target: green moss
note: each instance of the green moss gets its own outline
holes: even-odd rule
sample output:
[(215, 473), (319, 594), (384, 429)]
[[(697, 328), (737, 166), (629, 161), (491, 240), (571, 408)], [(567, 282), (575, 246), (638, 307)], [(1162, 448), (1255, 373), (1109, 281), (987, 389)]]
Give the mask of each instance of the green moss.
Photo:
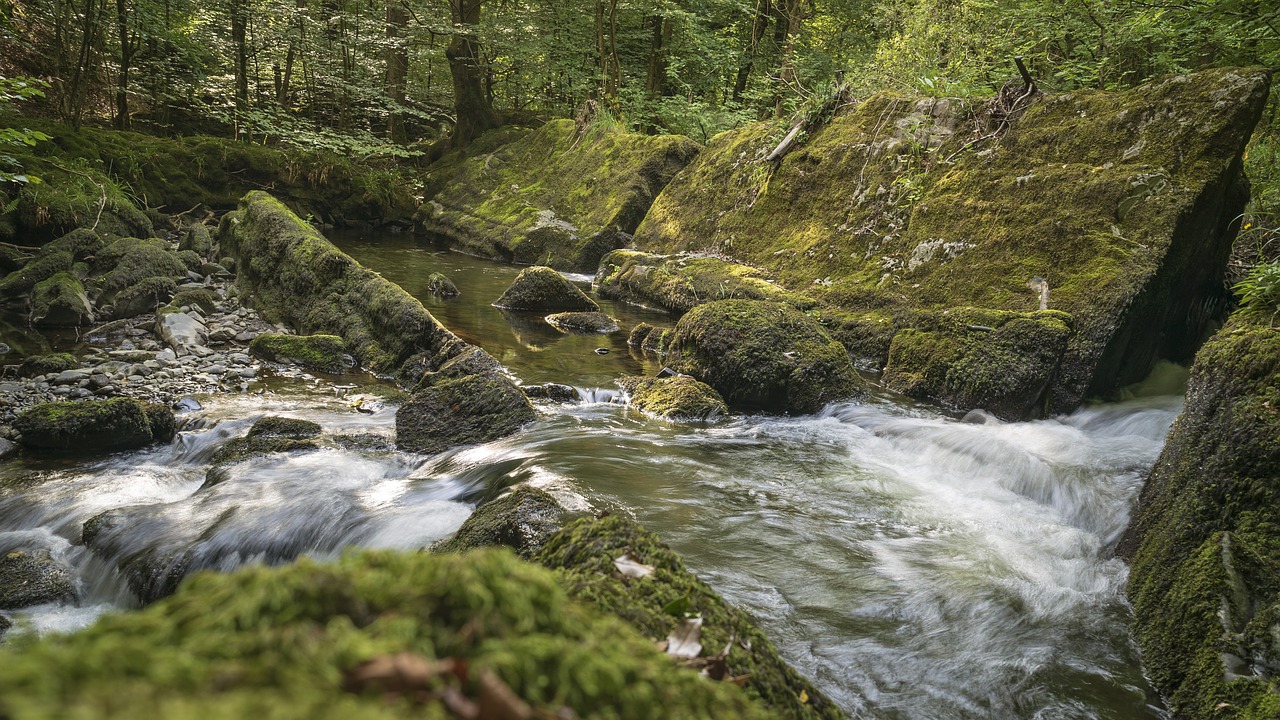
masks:
[(118, 254), (119, 258), (103, 276), (101, 283), (104, 293), (116, 293), (154, 277), (180, 278), (186, 275), (186, 268), (177, 255), (166, 248), (161, 241), (136, 243), (121, 252), (116, 246), (127, 241), (127, 239), (118, 241), (106, 249), (95, 266), (99, 266)]
[(567, 511), (549, 493), (531, 486), (523, 485), (500, 497), (481, 504), (451, 538), (435, 544), (431, 549), (435, 552), (463, 552), (477, 548), (505, 546), (527, 558), (539, 551), (551, 535), (563, 526)]
[(713, 388), (688, 376), (675, 376), (664, 378), (624, 378), (622, 384), (630, 396), (630, 405), (643, 412), (666, 419), (691, 421), (711, 421), (728, 414), (728, 409), (724, 401)]
[(342, 338), (332, 335), (308, 335), (304, 336), (264, 333), (254, 338), (249, 347), (250, 352), (256, 356), (273, 362), (296, 363), (312, 370), (331, 373), (342, 373), (350, 368), (344, 357), (345, 345)]
[(184, 227), (179, 244), (179, 251), (193, 251), (198, 257), (211, 259), (215, 258), (215, 244), (209, 226), (202, 224), (192, 224)]
[(440, 273), (436, 272), (430, 274), (427, 279), (426, 286), (426, 291), (431, 295), (444, 298), (457, 297), (460, 293), (458, 289), (451, 279)]
[(180, 307), (184, 306), (197, 307), (207, 314), (216, 311), (217, 296), (210, 290), (202, 288), (181, 290), (172, 296), (171, 304)]
[(140, 612), (109, 615), (81, 633), (24, 642), (0, 657), (0, 711), (13, 718), (136, 717), (409, 718), (443, 719), (452, 716), (430, 695), (420, 703), (372, 688), (362, 693), (344, 689), (344, 673), (371, 659), (402, 652), (464, 662), (469, 669), (464, 682), (442, 674), (436, 682), (455, 685), (465, 696), (476, 697), (478, 679), (487, 669), (542, 714), (554, 715), (564, 706), (577, 717), (625, 720), (766, 718), (762, 709), (731, 683), (708, 683), (693, 672), (678, 668), (632, 629), (570, 599), (548, 571), (517, 560), (507, 551), (480, 551), (464, 555), (370, 552), (348, 554), (337, 564), (323, 566), (307, 560), (282, 568), (250, 566), (228, 575), (206, 573), (193, 577), (174, 595)]
[(171, 440), (174, 434), (173, 412), (166, 407), (129, 398), (113, 398), (108, 400), (65, 401), (41, 404), (27, 410), (15, 419), (13, 426), (21, 434), (20, 443), (29, 448), (45, 451), (58, 451), (70, 453), (93, 452), (132, 448)]
[(790, 292), (765, 279), (763, 270), (713, 257), (690, 255), (664, 256), (629, 250), (618, 250), (608, 254), (601, 260), (596, 279), (598, 291), (602, 297), (684, 313), (700, 304), (717, 300), (734, 299), (762, 300), (785, 303), (803, 310), (814, 307), (814, 301), (802, 295)]
[(534, 266), (522, 270), (493, 305), (506, 310), (569, 311), (599, 312), (598, 304), (553, 268), (542, 266)]
[(117, 318), (127, 318), (154, 311), (158, 307), (170, 302), (177, 292), (177, 285), (172, 277), (149, 277), (121, 290), (115, 297), (113, 303), (113, 315)]
[(73, 262), (72, 255), (64, 251), (46, 254), (26, 264), (20, 269), (10, 273), (0, 280), (0, 299), (12, 299), (27, 294), (40, 282), (71, 269)]
[(585, 138), (579, 136), (572, 120), (556, 120), (524, 134), (499, 131), (508, 143), (486, 142), (486, 151), (450, 155), (433, 165), (427, 177), (429, 200), (418, 216), (425, 230), (444, 237), (455, 247), (482, 256), (529, 264), (541, 264), (568, 270), (594, 272), (604, 253), (622, 246), (643, 217), (657, 192), (696, 154), (699, 146), (685, 138), (608, 132)]
[(1185, 410), (1175, 423), (1165, 448), (1144, 487), (1132, 524), (1119, 552), (1133, 557), (1128, 592), (1134, 609), (1134, 635), (1143, 652), (1149, 674), (1177, 714), (1190, 718), (1266, 717), (1266, 709), (1278, 706), (1273, 674), (1280, 658), (1262, 639), (1274, 623), (1268, 613), (1280, 594), (1280, 491), (1275, 482), (1275, 470), (1280, 464), (1280, 333), (1263, 320), (1238, 312), (1229, 324), (1202, 348), (1192, 369)]
[(63, 236), (44, 245), (41, 251), (41, 255), (56, 252), (67, 252), (71, 254), (74, 260), (78, 262), (93, 257), (104, 248), (105, 243), (98, 233), (88, 228), (77, 228)]
[(314, 422), (302, 419), (277, 416), (266, 416), (254, 422), (247, 437), (281, 437), (298, 439), (317, 437), (321, 431), (321, 426)]
[(843, 347), (829, 337), (814, 319), (789, 306), (761, 301), (727, 300), (700, 305), (681, 318), (672, 333), (667, 353), (671, 366), (712, 386), (732, 408), (804, 414), (815, 412), (828, 402), (861, 396), (861, 383)]
[(34, 377), (51, 373), (57, 373), (78, 367), (80, 363), (74, 356), (66, 353), (55, 353), (57, 354), (31, 356), (23, 360), (18, 370), (18, 374), (24, 377)]
[[(847, 312), (907, 320), (960, 306), (1030, 313), (1039, 308), (1039, 293), (1028, 284), (1037, 277), (1049, 281), (1049, 307), (1072, 314), (1076, 330), (1046, 395), (1050, 412), (1068, 411), (1089, 395), (1107, 395), (1144, 377), (1158, 358), (1186, 360), (1213, 323), (1223, 270), (1246, 198), (1240, 157), (1267, 97), (1268, 78), (1262, 71), (1219, 69), (1160, 81), (1123, 93), (1086, 92), (1044, 97), (1000, 135), (980, 104), (883, 94), (859, 102), (815, 132), (774, 166), (761, 159), (778, 143), (778, 128), (765, 123), (721, 134), (665, 188), (634, 235), (636, 248), (654, 252), (707, 252), (767, 270), (779, 284)], [(860, 326), (850, 349), (860, 356), (887, 357), (887, 344), (872, 324)], [(974, 126), (992, 139), (969, 146)]]
[[(730, 676), (748, 675), (744, 689), (767, 705), (774, 718), (838, 718), (843, 716), (833, 704), (780, 658), (773, 646), (745, 614), (729, 605), (712, 589), (687, 570), (680, 558), (656, 537), (633, 522), (617, 516), (577, 520), (552, 537), (536, 558), (538, 562), (562, 572), (562, 582), (572, 595), (620, 618), (645, 636), (657, 640), (665, 639), (680, 621), (666, 609), (679, 605), (703, 618), (701, 641), (706, 655), (729, 647), (726, 664)], [(623, 578), (612, 563), (624, 555), (654, 568), (654, 573), (638, 578)]]
[(30, 318), (33, 325), (40, 327), (78, 327), (94, 322), (94, 314), (83, 285), (80, 280), (70, 273), (62, 272), (36, 284), (32, 290)]
[(520, 390), (502, 377), (468, 375), (463, 377), (442, 379), (414, 396), (396, 412), (396, 441), (399, 448), (410, 452), (437, 453), (454, 446), (489, 442), (514, 433), (538, 418), (538, 414)]

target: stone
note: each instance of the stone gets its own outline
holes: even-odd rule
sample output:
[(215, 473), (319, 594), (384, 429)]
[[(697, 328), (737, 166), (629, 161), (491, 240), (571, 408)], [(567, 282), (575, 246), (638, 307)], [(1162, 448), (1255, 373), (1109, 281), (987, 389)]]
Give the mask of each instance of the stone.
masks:
[(88, 453), (141, 447), (156, 442), (167, 442), (173, 438), (175, 429), (173, 412), (166, 407), (129, 398), (114, 398), (107, 400), (64, 401), (41, 404), (28, 409), (14, 420), (13, 426), (20, 434), (19, 442), (25, 447), (43, 451), (59, 451), (69, 453)]
[(521, 271), (499, 299), (493, 303), (495, 307), (511, 310), (574, 311), (599, 312), (599, 306), (576, 286), (571, 283), (558, 272), (549, 267), (535, 266)]
[(346, 349), (342, 338), (331, 335), (311, 335), (303, 336), (279, 334), (263, 334), (258, 336), (250, 343), (249, 350), (253, 355), (272, 362), (293, 363), (315, 371), (337, 374), (348, 371), (350, 367), (345, 354)]
[(631, 406), (647, 414), (670, 420), (704, 422), (713, 421), (728, 414), (728, 407), (719, 394), (710, 386), (686, 375), (677, 375), (672, 377), (658, 378), (624, 378), (620, 383), (629, 393)]
[(695, 254), (659, 255), (624, 249), (611, 252), (602, 259), (596, 275), (597, 291), (601, 297), (640, 305), (657, 307), (682, 314), (703, 303), (727, 299), (764, 300), (789, 304), (803, 310), (813, 308), (816, 301), (801, 294), (789, 291), (767, 279), (767, 273), (762, 269), (727, 261), (717, 257)]
[(73, 572), (69, 566), (53, 558), (48, 550), (16, 550), (0, 555), (0, 609), (12, 610), (54, 602), (65, 602), (75, 599), (74, 578)]
[(426, 292), (431, 295), (443, 298), (449, 298), (456, 297), (461, 293), (451, 279), (440, 273), (436, 272), (428, 276), (426, 286)]
[(528, 558), (540, 551), (548, 538), (563, 527), (568, 514), (565, 508), (548, 493), (538, 488), (523, 485), (500, 497), (481, 504), (451, 538), (437, 543), (430, 548), (434, 552), (463, 552), (477, 548), (502, 546), (509, 547), (522, 557)]
[(32, 290), (30, 318), (32, 324), (41, 327), (78, 327), (94, 323), (94, 312), (83, 285), (73, 274), (62, 272), (36, 284)]
[(207, 329), (203, 322), (196, 318), (185, 313), (178, 312), (159, 315), (156, 319), (156, 332), (175, 354), (175, 356), (190, 355), (195, 347), (204, 346), (207, 341)]
[(551, 314), (545, 317), (546, 322), (561, 331), (576, 334), (606, 334), (617, 332), (620, 328), (614, 319), (601, 312), (567, 312)]
[(396, 444), (403, 451), (423, 453), (437, 453), (456, 446), (489, 442), (517, 432), (524, 426), (536, 420), (539, 416), (522, 392), (503, 378), (470, 375), (459, 378), (445, 378), (412, 396), (396, 413)]

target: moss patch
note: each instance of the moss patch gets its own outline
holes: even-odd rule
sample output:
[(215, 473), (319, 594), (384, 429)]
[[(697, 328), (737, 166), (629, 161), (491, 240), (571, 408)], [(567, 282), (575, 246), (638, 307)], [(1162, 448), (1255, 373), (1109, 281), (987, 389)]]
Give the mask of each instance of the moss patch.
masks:
[(728, 409), (723, 399), (712, 387), (689, 376), (675, 376), (663, 378), (625, 378), (620, 382), (630, 395), (631, 406), (645, 413), (667, 419), (693, 421), (711, 421), (728, 414)]
[(62, 272), (36, 284), (32, 290), (30, 318), (32, 324), (39, 327), (78, 327), (92, 323), (94, 319), (94, 313), (83, 285), (78, 278), (68, 272)]
[(249, 345), (250, 352), (256, 356), (273, 362), (294, 363), (316, 371), (338, 374), (349, 370), (349, 365), (345, 357), (345, 345), (342, 338), (332, 335), (308, 335), (302, 336), (271, 333), (264, 333), (254, 338)]
[(141, 314), (153, 312), (158, 307), (168, 303), (174, 298), (177, 291), (177, 285), (173, 277), (149, 277), (121, 290), (115, 297), (113, 303), (113, 316), (118, 319), (134, 317)]
[(59, 273), (70, 271), (73, 263), (72, 255), (65, 251), (47, 253), (25, 265), (20, 269), (6, 275), (0, 282), (0, 300), (11, 300), (27, 294), (40, 282), (48, 279)]
[(655, 197), (672, 176), (695, 156), (699, 147), (687, 138), (604, 132), (581, 138), (572, 120), (556, 120), (523, 134), (499, 131), (506, 142), (484, 152), (448, 155), (430, 168), (427, 179), (429, 199), (418, 216), (424, 229), (447, 239), (452, 246), (477, 255), (527, 264), (540, 264), (568, 270), (594, 272), (602, 255), (627, 243), (627, 234), (635, 230)]
[(34, 377), (51, 373), (59, 373), (63, 371), (79, 367), (80, 363), (75, 357), (67, 353), (55, 353), (57, 354), (31, 356), (23, 360), (18, 370), (19, 375), (25, 377)]
[(206, 314), (214, 312), (217, 308), (217, 297), (212, 291), (202, 288), (181, 290), (173, 295), (171, 303), (179, 308), (183, 306), (198, 307)]
[(46, 451), (58, 451), (70, 453), (105, 451), (138, 447), (155, 442), (166, 442), (172, 439), (175, 431), (173, 413), (166, 407), (129, 398), (115, 398), (107, 400), (91, 400), (76, 402), (53, 402), (34, 406), (17, 417), (12, 425), (21, 435), (20, 441), (25, 447)]
[(725, 299), (764, 300), (789, 304), (801, 309), (810, 309), (815, 305), (813, 300), (785, 289), (767, 280), (763, 270), (713, 257), (690, 255), (662, 256), (630, 250), (617, 250), (602, 258), (596, 277), (598, 291), (602, 297), (684, 313), (700, 304)]

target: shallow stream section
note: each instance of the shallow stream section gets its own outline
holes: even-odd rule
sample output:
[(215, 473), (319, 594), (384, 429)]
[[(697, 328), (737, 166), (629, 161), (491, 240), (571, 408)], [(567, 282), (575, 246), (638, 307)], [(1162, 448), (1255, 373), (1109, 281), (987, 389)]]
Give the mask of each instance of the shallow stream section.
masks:
[[(331, 557), (350, 545), (419, 549), (455, 531), (476, 504), (519, 482), (541, 485), (572, 506), (631, 514), (673, 546), (695, 572), (752, 615), (790, 661), (853, 716), (910, 720), (937, 718), (1158, 718), (1126, 627), (1125, 565), (1109, 553), (1182, 400), (1172, 394), (1083, 409), (1071, 416), (1024, 423), (1002, 423), (976, 413), (964, 422), (886, 395), (861, 404), (836, 404), (810, 417), (739, 416), (706, 426), (656, 421), (609, 400), (612, 379), (624, 373), (652, 373), (657, 366), (626, 351), (625, 329), (638, 320), (663, 321), (663, 314), (607, 305), (625, 331), (607, 338), (554, 336), (511, 326), (489, 304), (518, 270), (396, 241), (367, 254), (351, 239), (342, 248), (412, 291), (432, 271), (448, 271), (464, 296), (429, 306), (441, 321), (494, 354), (526, 382), (559, 382), (583, 388), (583, 402), (539, 405), (544, 418), (507, 440), (426, 457), (392, 450), (395, 406), (365, 403), (357, 409), (348, 395), (285, 383), (264, 394), (208, 397), (173, 445), (80, 462), (8, 461), (0, 465), (0, 551), (44, 545), (76, 569), (82, 599), (73, 606), (44, 606), (18, 615), (20, 621), (41, 631), (78, 628), (104, 610), (136, 604), (115, 565), (78, 545), (83, 522), (108, 509), (129, 508), (130, 523), (112, 531), (132, 552), (185, 553), (194, 567), (231, 568), (250, 561), (281, 562), (301, 554)], [(321, 423), (327, 436), (351, 435), (359, 440), (329, 441), (319, 450), (254, 459), (234, 466), (226, 482), (201, 490), (213, 451), (265, 413), (304, 417)]]

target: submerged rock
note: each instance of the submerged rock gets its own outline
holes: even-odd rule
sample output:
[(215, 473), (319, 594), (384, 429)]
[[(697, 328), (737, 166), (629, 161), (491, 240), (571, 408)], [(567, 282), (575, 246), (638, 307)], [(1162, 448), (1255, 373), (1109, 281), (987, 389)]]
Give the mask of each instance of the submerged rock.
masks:
[(630, 405), (643, 412), (666, 419), (691, 421), (711, 421), (728, 414), (728, 409), (723, 399), (712, 387), (685, 374), (661, 378), (625, 378), (620, 382), (630, 395)]
[(544, 318), (547, 323), (562, 331), (581, 334), (606, 334), (617, 332), (620, 328), (614, 319), (601, 312), (567, 312), (548, 315)]
[(254, 355), (272, 362), (295, 363), (309, 369), (327, 373), (340, 374), (351, 368), (342, 338), (332, 335), (308, 335), (304, 336), (277, 334), (261, 334), (254, 338), (249, 345), (250, 352)]
[(1146, 672), (1176, 715), (1196, 720), (1226, 717), (1253, 718), (1274, 717), (1280, 701), (1275, 682), (1280, 675), (1280, 516), (1280, 411), (1280, 337), (1268, 312), (1257, 317), (1240, 312), (1200, 350), (1192, 370), (1185, 409), (1175, 422), (1165, 447), (1146, 482), (1131, 524), (1117, 551), (1132, 560), (1127, 592), (1133, 607), (1133, 634), (1143, 654)]
[(173, 412), (167, 407), (130, 398), (115, 398), (106, 400), (67, 401), (47, 403), (30, 408), (15, 419), (13, 426), (21, 435), (19, 442), (26, 447), (39, 450), (70, 452), (99, 452), (140, 447), (156, 442), (167, 442), (173, 438), (175, 429)]
[(428, 177), (428, 200), (417, 216), (424, 230), (445, 237), (451, 246), (480, 256), (526, 264), (540, 264), (566, 270), (594, 273), (602, 255), (626, 244), (660, 189), (699, 152), (697, 144), (686, 138), (579, 129), (571, 119), (550, 121), (537, 129), (515, 133), (505, 128), (482, 138), (473, 148), (447, 156), (433, 165)]
[(861, 382), (844, 348), (828, 336), (817, 321), (790, 306), (762, 301), (728, 300), (701, 305), (682, 317), (671, 336), (667, 359), (674, 369), (705, 382), (717, 391), (732, 408), (799, 414), (814, 413), (827, 403), (862, 396)]
[(538, 418), (538, 414), (521, 391), (505, 379), (488, 376), (470, 375), (455, 379), (451, 378), (441, 380), (411, 397), (396, 413), (396, 444), (402, 450), (423, 453), (438, 453), (455, 446), (489, 442), (514, 433)]
[(538, 552), (552, 535), (563, 526), (568, 511), (547, 492), (530, 486), (520, 486), (503, 496), (481, 504), (463, 524), (453, 537), (435, 544), (431, 549), (436, 552), (463, 552), (477, 548), (504, 546), (527, 558)]
[[(1026, 313), (1047, 307), (1073, 316), (1073, 329), (1058, 363), (1040, 363), (1044, 399), (1009, 403), (1050, 413), (1069, 412), (1087, 396), (1108, 395), (1145, 377), (1157, 359), (1186, 360), (1222, 314), (1222, 276), (1248, 194), (1240, 158), (1268, 97), (1268, 75), (1264, 70), (1214, 69), (1193, 75), (1164, 78), (1125, 92), (1078, 92), (1040, 98), (999, 134), (1000, 121), (983, 114), (983, 104), (881, 94), (854, 105), (810, 133), (772, 167), (754, 159), (777, 145), (772, 123), (722, 133), (664, 189), (635, 234), (635, 247), (654, 252), (720, 252), (769, 271), (779, 284), (837, 308), (866, 315), (863, 337), (870, 340), (876, 328), (899, 332), (948, 309), (967, 307)], [(948, 161), (921, 172), (920, 152)], [(977, 125), (991, 139), (975, 143), (964, 129)], [(875, 342), (882, 349), (858, 356), (885, 361), (888, 341)]]
[(508, 310), (569, 311), (599, 312), (599, 305), (553, 268), (538, 266), (523, 269), (493, 306)]
[(65, 602), (75, 599), (74, 575), (70, 567), (54, 559), (47, 550), (15, 550), (0, 556), (0, 609), (12, 610), (54, 602)]

